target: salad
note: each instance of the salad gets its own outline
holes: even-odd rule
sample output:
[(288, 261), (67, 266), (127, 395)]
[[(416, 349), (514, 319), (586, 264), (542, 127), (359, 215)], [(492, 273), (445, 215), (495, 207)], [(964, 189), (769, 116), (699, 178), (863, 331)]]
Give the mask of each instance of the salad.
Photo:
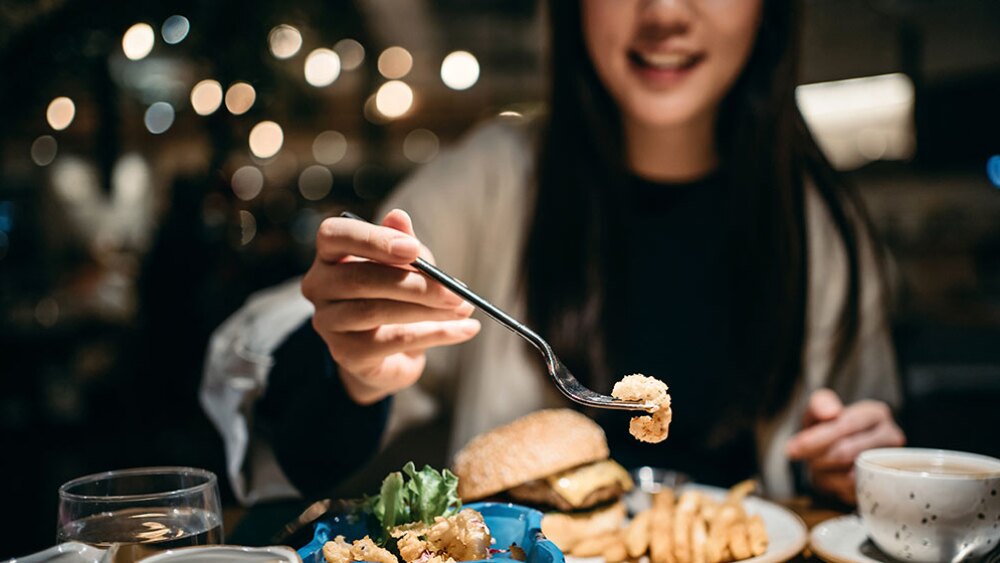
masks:
[(418, 472), (411, 461), (403, 467), (401, 472), (390, 473), (383, 481), (379, 494), (366, 499), (362, 511), (370, 519), (372, 534), (350, 543), (341, 535), (325, 543), (321, 552), (328, 563), (347, 563), (361, 561), (380, 563), (445, 563), (486, 559), (490, 555), (492, 539), (482, 514), (470, 508), (463, 508), (458, 493), (458, 477), (446, 469), (440, 472), (427, 465)]

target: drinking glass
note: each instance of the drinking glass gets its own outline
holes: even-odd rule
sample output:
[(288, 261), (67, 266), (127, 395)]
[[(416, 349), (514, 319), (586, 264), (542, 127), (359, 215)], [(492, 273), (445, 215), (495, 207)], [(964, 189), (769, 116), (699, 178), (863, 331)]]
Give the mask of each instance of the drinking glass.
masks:
[(102, 548), (116, 547), (115, 562), (133, 562), (159, 551), (180, 547), (223, 543), (223, 530), (217, 478), (211, 471), (185, 467), (151, 467), (104, 472), (71, 480), (59, 488), (59, 510), (56, 542), (77, 541)]

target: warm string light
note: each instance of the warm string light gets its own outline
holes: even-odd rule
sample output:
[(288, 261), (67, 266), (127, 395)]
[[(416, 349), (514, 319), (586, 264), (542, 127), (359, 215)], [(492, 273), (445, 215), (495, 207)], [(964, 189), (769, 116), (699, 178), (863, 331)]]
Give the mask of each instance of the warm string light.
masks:
[(305, 61), (304, 68), (304, 75), (307, 82), (311, 85), (317, 87), (323, 87), (332, 84), (339, 76), (341, 69), (341, 64), (339, 56), (334, 51), (324, 48), (318, 48), (309, 53)]
[(269, 50), (274, 57), (280, 60), (289, 59), (298, 53), (302, 46), (303, 42), (302, 35), (298, 29), (290, 25), (284, 24), (280, 24), (272, 29), (269, 33), (268, 40)]
[(243, 82), (236, 82), (230, 86), (225, 95), (225, 104), (228, 110), (234, 115), (241, 115), (250, 110), (256, 99), (256, 93), (254, 89), (250, 84)]
[(46, 115), (46, 119), (51, 128), (58, 131), (66, 129), (72, 122), (75, 116), (75, 105), (72, 99), (68, 97), (62, 96), (56, 98), (51, 101), (47, 108)]
[(466, 51), (457, 51), (451, 53), (445, 57), (442, 63), (440, 73), (443, 82), (450, 88), (456, 90), (464, 90), (473, 86), (478, 80), (480, 73), (480, 68), (477, 59), (470, 53)]
[(379, 72), (386, 78), (392, 80), (402, 78), (408, 74), (412, 68), (413, 64), (413, 56), (405, 49), (398, 46), (392, 46), (383, 51), (378, 58), (377, 64)]
[(131, 60), (140, 60), (149, 55), (153, 48), (155, 41), (155, 33), (152, 27), (146, 23), (141, 22), (133, 25), (124, 33), (122, 40), (122, 48), (126, 57)]
[(223, 91), (221, 85), (218, 81), (210, 79), (206, 79), (199, 82), (192, 88), (190, 96), (190, 103), (197, 114), (203, 116), (212, 114), (221, 106), (223, 98)]
[(305, 168), (300, 174), (298, 180), (298, 188), (303, 198), (310, 201), (318, 201), (323, 199), (330, 193), (333, 183), (333, 177), (332, 173), (326, 166), (318, 165), (312, 165)]
[(391, 119), (399, 118), (407, 113), (412, 106), (414, 97), (412, 89), (405, 83), (397, 80), (393, 80), (386, 83), (381, 86), (376, 93), (375, 98), (375, 107), (380, 114), (385, 117)]
[(231, 178), (231, 188), (238, 199), (245, 201), (250, 201), (259, 195), (263, 188), (264, 182), (264, 178), (260, 169), (252, 165), (247, 165), (239, 168), (234, 172)]
[(348, 145), (346, 138), (342, 133), (335, 131), (325, 131), (317, 135), (312, 145), (312, 152), (316, 161), (325, 165), (333, 165), (339, 163), (347, 153)]
[(272, 121), (262, 121), (254, 126), (249, 135), (248, 141), (251, 153), (258, 158), (265, 159), (275, 156), (280, 150), (283, 144), (284, 136), (282, 129), (278, 124)]
[(365, 55), (365, 49), (357, 40), (347, 38), (337, 42), (334, 46), (333, 50), (338, 54), (341, 60), (342, 69), (348, 71), (354, 70), (363, 63)]

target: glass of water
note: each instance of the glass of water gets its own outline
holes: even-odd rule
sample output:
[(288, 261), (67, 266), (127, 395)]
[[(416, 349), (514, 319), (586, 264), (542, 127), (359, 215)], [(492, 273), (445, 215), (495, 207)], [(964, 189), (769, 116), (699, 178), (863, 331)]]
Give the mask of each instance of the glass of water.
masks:
[(216, 475), (207, 470), (183, 467), (153, 467), (111, 471), (78, 478), (63, 484), (59, 490), (59, 511), (56, 542), (77, 541), (101, 548), (116, 546), (115, 562), (137, 561), (159, 551), (181, 547), (223, 543), (222, 514)]

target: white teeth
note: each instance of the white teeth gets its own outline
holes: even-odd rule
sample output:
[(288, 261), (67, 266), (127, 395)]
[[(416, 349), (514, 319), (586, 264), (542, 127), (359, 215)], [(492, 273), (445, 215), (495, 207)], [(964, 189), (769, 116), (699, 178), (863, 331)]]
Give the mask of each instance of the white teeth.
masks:
[(682, 67), (688, 64), (693, 60), (693, 56), (685, 54), (675, 53), (651, 53), (640, 55), (643, 61), (650, 66), (660, 69), (668, 70)]

